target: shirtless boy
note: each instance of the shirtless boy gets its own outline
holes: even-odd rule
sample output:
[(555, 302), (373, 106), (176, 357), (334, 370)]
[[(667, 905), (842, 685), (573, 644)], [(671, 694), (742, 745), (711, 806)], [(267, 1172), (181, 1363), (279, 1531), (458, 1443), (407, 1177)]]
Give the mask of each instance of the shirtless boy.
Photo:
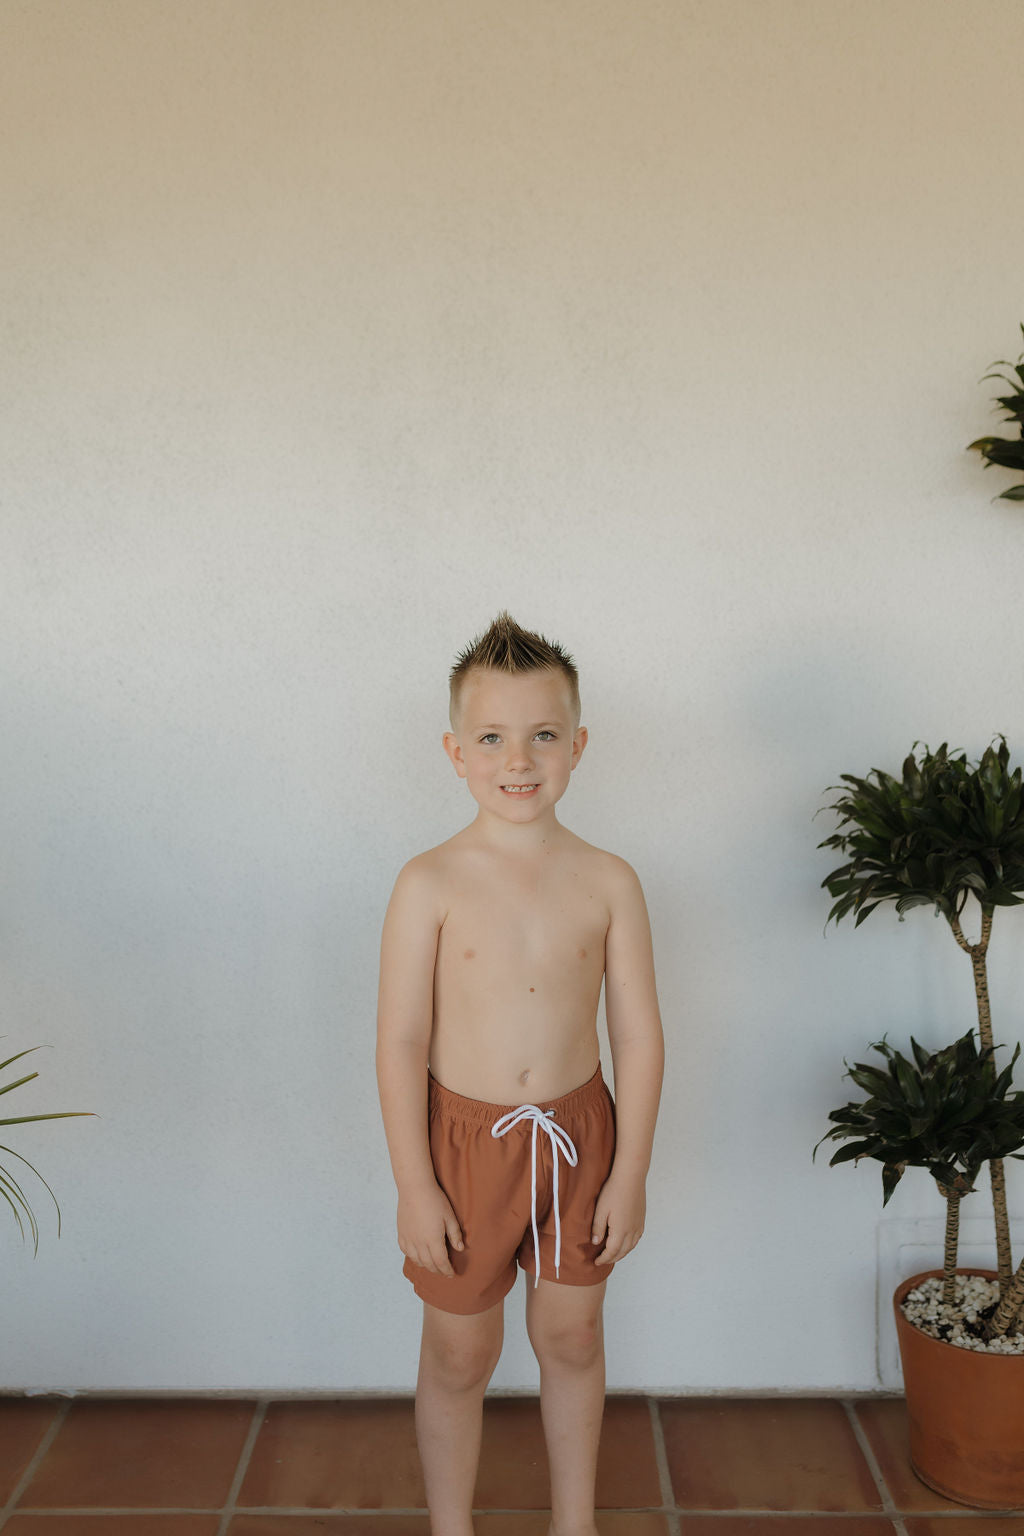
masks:
[[(663, 1048), (646, 907), (638, 879), (627, 862), (576, 837), (556, 819), (555, 808), (586, 745), (575, 664), (561, 648), (521, 628), (505, 612), (458, 658), (451, 675), (451, 728), (443, 748), (479, 807), (471, 825), (411, 861), (399, 873), (383, 928), (377, 1054), (380, 1100), (398, 1197), (398, 1237), (407, 1275), (424, 1304), (415, 1422), (434, 1536), (470, 1536), (485, 1390), (502, 1349), (504, 1300), (521, 1266), (527, 1272), (526, 1323), (540, 1369), (542, 1414), (551, 1478), (552, 1536), (594, 1536), (595, 1475), (604, 1396), (603, 1297), (611, 1267), (635, 1247), (645, 1227), (645, 1187), (662, 1078)], [(603, 978), (616, 1093), (615, 1107), (601, 1077), (596, 1019)]]

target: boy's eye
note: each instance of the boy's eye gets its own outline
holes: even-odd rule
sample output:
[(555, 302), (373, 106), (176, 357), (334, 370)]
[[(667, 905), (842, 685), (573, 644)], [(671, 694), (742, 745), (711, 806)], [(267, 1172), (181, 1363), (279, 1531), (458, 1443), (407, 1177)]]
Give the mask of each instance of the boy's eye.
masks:
[(552, 731), (544, 730), (537, 733), (538, 739), (547, 739), (552, 740), (556, 739), (555, 735)]
[(492, 732), (484, 735), (480, 738), (481, 743), (490, 743), (497, 742), (499, 739), (497, 733)]

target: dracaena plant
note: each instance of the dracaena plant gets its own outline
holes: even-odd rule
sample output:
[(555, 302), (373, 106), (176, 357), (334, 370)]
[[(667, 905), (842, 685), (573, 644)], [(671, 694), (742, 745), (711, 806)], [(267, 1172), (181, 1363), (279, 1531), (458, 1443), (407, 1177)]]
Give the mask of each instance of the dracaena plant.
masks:
[[(34, 1241), (33, 1257), (38, 1253), (38, 1224), (21, 1188), (10, 1170), (0, 1165), (0, 1192), (10, 1206), (24, 1241), (24, 1228), (19, 1207), (24, 1210), (28, 1218)], [(89, 1115), (93, 1112), (52, 1112), (52, 1113), (0, 1118), (0, 1127), (51, 1119)], [(25, 1163), (40, 1179), (49, 1192), (57, 1210), (58, 1224), (58, 1238), (60, 1234), (60, 1209), (52, 1190), (46, 1181), (27, 1159), (10, 1147), (0, 1145), (0, 1152), (5, 1152)], [(31, 1072), (15, 1081), (0, 1085), (0, 1094), (10, 1093), (38, 1077), (38, 1072)], [(20, 1052), (0, 1063), (1, 1071), (39, 1047), (33, 1047)]]
[[(830, 1158), (830, 1166), (868, 1158), (882, 1163), (883, 1206), (887, 1203), (908, 1166), (927, 1168), (946, 1202), (943, 1302), (954, 1303), (960, 1201), (973, 1190), (982, 1165), (994, 1157), (1024, 1158), (1024, 1092), (1010, 1092), (1014, 1066), (1021, 1050), (1018, 1044), (1009, 1063), (997, 1073), (993, 1049), (977, 1046), (973, 1029), (951, 1045), (930, 1054), (911, 1037), (912, 1060), (892, 1048), (884, 1038), (871, 1047), (885, 1059), (885, 1067), (858, 1062), (845, 1073), (867, 1096), (830, 1112), (831, 1126), (814, 1150), (827, 1140), (847, 1142)], [(987, 1325), (992, 1335), (1005, 1331), (1016, 1310), (1011, 1289), (1004, 1298), (1006, 1305)]]
[[(969, 448), (980, 452), (985, 462), (984, 468), (995, 465), (1024, 474), (1024, 353), (1013, 364), (1005, 360), (999, 360), (992, 365), (992, 371), (984, 376), (983, 380), (996, 379), (1007, 386), (1009, 393), (995, 397), (995, 403), (1002, 408), (1005, 420), (1014, 424), (1017, 431), (1016, 437), (984, 436), (971, 443)], [(1024, 502), (1024, 482), (1001, 492), (998, 498)], [(1024, 323), (1020, 328), (1024, 336)], [(1009, 370), (1005, 374), (1000, 369)]]
[[(999, 736), (976, 763), (942, 745), (934, 752), (916, 743), (897, 776), (874, 768), (864, 778), (844, 774), (831, 808), (839, 817), (838, 830), (818, 845), (838, 852), (846, 860), (821, 882), (833, 898), (829, 922), (853, 914), (857, 927), (880, 905), (893, 904), (901, 921), (914, 906), (930, 905), (946, 919), (955, 942), (971, 961), (981, 1047), (991, 1052), (994, 1047), (987, 975), (987, 959), (995, 910), (1024, 903), (1024, 796), (1021, 767), (1011, 767), (1006, 739)], [(1002, 1158), (995, 1154), (990, 1161), (1001, 1307), (1014, 1295), (1016, 1312), (1024, 1302), (1024, 1263), (1014, 1277)], [(972, 942), (961, 923), (969, 902), (978, 909), (979, 934)]]

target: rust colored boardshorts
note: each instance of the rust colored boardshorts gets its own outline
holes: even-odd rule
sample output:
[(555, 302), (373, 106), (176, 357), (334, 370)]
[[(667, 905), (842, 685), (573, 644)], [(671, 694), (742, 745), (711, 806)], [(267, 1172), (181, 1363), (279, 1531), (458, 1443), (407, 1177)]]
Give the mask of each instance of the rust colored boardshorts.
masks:
[(429, 1075), (429, 1143), (436, 1179), (451, 1203), (463, 1233), (464, 1251), (448, 1250), (454, 1277), (438, 1275), (405, 1259), (403, 1271), (422, 1300), (448, 1313), (471, 1314), (483, 1312), (504, 1298), (516, 1281), (517, 1264), (537, 1280), (535, 1235), (540, 1255), (539, 1277), (577, 1286), (599, 1284), (615, 1266), (594, 1264), (603, 1245), (590, 1241), (597, 1197), (610, 1171), (615, 1149), (615, 1107), (599, 1066), (588, 1083), (561, 1097), (538, 1104), (504, 1105), (467, 1098), (446, 1088)]

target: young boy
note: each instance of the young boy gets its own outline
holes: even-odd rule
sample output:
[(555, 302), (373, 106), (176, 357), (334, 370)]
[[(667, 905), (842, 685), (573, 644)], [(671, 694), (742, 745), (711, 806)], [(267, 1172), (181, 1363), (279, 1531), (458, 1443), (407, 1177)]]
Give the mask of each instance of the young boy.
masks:
[[(560, 824), (554, 812), (588, 740), (580, 716), (577, 668), (564, 650), (502, 615), (459, 657), (451, 673), (450, 723), (443, 747), (479, 807), (471, 825), (402, 868), (386, 914), (382, 942), (377, 1061), (382, 1112), (398, 1194), (398, 1237), (407, 1275), (424, 1304), (415, 1422), (434, 1536), (470, 1536), (485, 1390), (501, 1351), (504, 1300), (521, 1266), (527, 1273), (526, 1322), (541, 1375), (541, 1408), (550, 1469), (553, 1536), (593, 1536), (596, 1463), (604, 1397), (603, 1296), (611, 1266), (633, 1249), (644, 1231), (646, 1180), (662, 1078), (663, 1046), (646, 909), (638, 877), (626, 862), (583, 841)], [(596, 1019), (603, 978), (616, 1093), (615, 1107), (601, 1076)]]

